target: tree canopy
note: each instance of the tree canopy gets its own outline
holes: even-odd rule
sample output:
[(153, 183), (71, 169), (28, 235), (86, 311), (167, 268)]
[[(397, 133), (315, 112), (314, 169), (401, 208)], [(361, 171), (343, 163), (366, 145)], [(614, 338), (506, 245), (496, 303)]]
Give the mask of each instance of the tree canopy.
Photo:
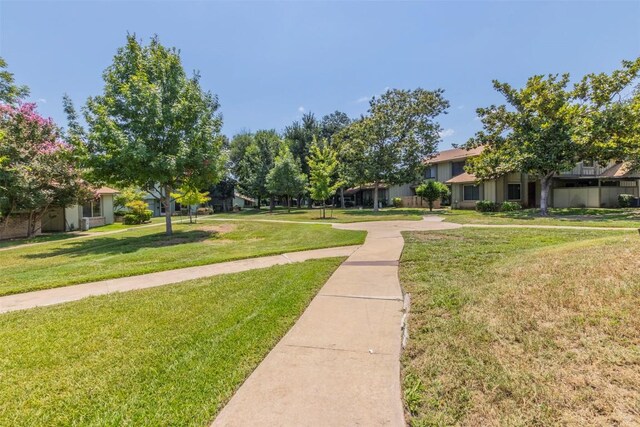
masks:
[(219, 105), (217, 97), (201, 89), (199, 73), (188, 78), (183, 68), (178, 49), (164, 47), (156, 36), (147, 45), (143, 45), (132, 35), (128, 35), (126, 45), (120, 48), (103, 75), (105, 83), (103, 94), (88, 99), (84, 112), (88, 128), (85, 141), (92, 174), (99, 180), (122, 186), (136, 185), (151, 192), (157, 189), (165, 205), (167, 234), (171, 234), (171, 192), (187, 180), (195, 185), (205, 187), (220, 179), (224, 168), (224, 158), (221, 154), (222, 138), (220, 134), (222, 119), (218, 113)]
[(267, 176), (267, 188), (272, 195), (287, 197), (288, 208), (290, 209), (291, 205), (291, 198), (295, 197), (302, 193), (305, 189), (306, 177), (301, 171), (300, 166), (295, 159), (287, 146), (283, 146), (274, 161), (273, 167), (269, 172)]
[(338, 165), (337, 154), (327, 142), (323, 144), (319, 144), (316, 138), (311, 148), (308, 160), (310, 170), (308, 190), (312, 199), (318, 201), (322, 201), (322, 217), (325, 218), (325, 200), (334, 195), (336, 191), (342, 184), (338, 179)]
[(14, 213), (29, 213), (28, 236), (35, 234), (37, 221), (42, 218), (47, 210), (53, 207), (64, 207), (84, 201), (91, 196), (88, 186), (81, 177), (80, 171), (76, 166), (76, 154), (72, 146), (64, 141), (60, 130), (51, 119), (45, 119), (37, 113), (35, 103), (24, 103), (17, 106), (0, 103), (0, 180), (0, 215), (5, 218)]
[(241, 192), (258, 200), (258, 208), (260, 205), (260, 200), (269, 195), (269, 191), (267, 187), (267, 176), (269, 172), (273, 167), (275, 158), (282, 145), (282, 141), (276, 130), (260, 130), (254, 134), (246, 132), (237, 135), (232, 138), (230, 145), (230, 156), (232, 160), (232, 169)]
[(378, 210), (378, 188), (380, 183), (395, 184), (414, 182), (420, 178), (424, 159), (435, 152), (440, 138), (441, 127), (435, 119), (441, 114), (445, 113), (450, 104), (444, 97), (444, 91), (440, 89), (430, 91), (419, 88), (414, 90), (391, 89), (379, 97), (371, 99), (368, 114), (355, 121), (337, 135), (348, 169), (344, 173), (358, 183), (374, 183), (374, 210)]

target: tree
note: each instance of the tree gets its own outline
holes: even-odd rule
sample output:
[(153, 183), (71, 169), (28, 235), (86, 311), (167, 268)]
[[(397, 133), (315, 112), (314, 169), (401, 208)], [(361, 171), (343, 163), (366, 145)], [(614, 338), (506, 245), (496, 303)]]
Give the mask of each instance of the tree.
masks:
[(0, 213), (6, 226), (9, 215), (23, 212), (28, 214), (28, 227), (27, 236), (32, 236), (38, 231), (36, 225), (50, 208), (55, 206), (64, 207), (85, 201), (92, 196), (76, 165), (76, 153), (73, 147), (62, 139), (62, 132), (51, 119), (45, 119), (37, 113), (35, 103), (24, 103), (16, 106), (0, 103), (0, 165)]
[(320, 134), (323, 139), (328, 141), (328, 145), (337, 153), (339, 161), (338, 162), (338, 174), (341, 178), (342, 184), (340, 187), (340, 193), (341, 207), (345, 209), (344, 192), (344, 186), (349, 183), (348, 171), (346, 167), (348, 163), (342, 161), (341, 150), (339, 146), (339, 138), (334, 138), (334, 136), (350, 125), (351, 120), (344, 112), (336, 111), (323, 117), (320, 124)]
[[(313, 113), (310, 112), (303, 115), (301, 122), (294, 121), (292, 125), (285, 128), (284, 135), (284, 139), (294, 158), (300, 165), (302, 173), (308, 178), (309, 174), (309, 166), (307, 160), (313, 140), (320, 135), (321, 129), (320, 125)], [(298, 199), (298, 206), (301, 207), (300, 199)], [(309, 207), (311, 207), (311, 201), (309, 198)]]
[(419, 179), (425, 158), (434, 153), (440, 140), (441, 127), (434, 119), (445, 112), (449, 105), (441, 89), (430, 91), (418, 88), (414, 90), (389, 90), (380, 97), (371, 99), (368, 115), (361, 117), (337, 135), (341, 142), (346, 162), (349, 168), (348, 174), (359, 183), (374, 183), (374, 211), (378, 211), (378, 191), (381, 183), (394, 184), (413, 182)]
[(27, 86), (19, 86), (15, 84), (15, 80), (13, 74), (7, 70), (7, 62), (0, 56), (0, 102), (11, 105), (14, 105), (29, 95), (29, 90)]
[(429, 210), (432, 211), (433, 209), (433, 203), (437, 200), (441, 199), (448, 196), (450, 192), (449, 188), (444, 184), (438, 181), (430, 180), (420, 185), (416, 190), (416, 194), (421, 197), (427, 200), (429, 206)]
[(275, 130), (259, 130), (255, 134), (243, 133), (235, 136), (231, 141), (230, 156), (233, 165), (232, 168), (240, 189), (244, 194), (256, 198), (258, 202), (258, 208), (260, 207), (262, 198), (270, 194), (267, 187), (267, 176), (269, 172), (273, 167), (275, 157), (279, 150), (282, 144), (282, 140)]
[(312, 199), (318, 201), (322, 201), (322, 218), (326, 218), (325, 200), (335, 194), (336, 190), (343, 184), (337, 180), (338, 165), (337, 154), (328, 144), (326, 140), (324, 144), (320, 145), (316, 138), (310, 150), (310, 155), (308, 158), (308, 162), (310, 170), (308, 190)]
[(288, 211), (290, 212), (291, 204), (291, 198), (297, 196), (304, 191), (306, 182), (306, 176), (301, 172), (300, 167), (287, 147), (285, 145), (276, 156), (273, 167), (267, 176), (267, 188), (272, 195), (287, 196)]
[[(221, 177), (225, 159), (221, 154), (222, 138), (220, 134), (222, 120), (218, 112), (219, 104), (216, 96), (201, 89), (198, 74), (188, 77), (183, 69), (178, 50), (161, 46), (157, 37), (152, 38), (148, 46), (141, 45), (133, 35), (128, 35), (126, 45), (118, 50), (112, 64), (104, 72), (105, 87), (102, 95), (89, 98), (84, 111), (89, 130), (85, 141), (88, 154), (88, 164), (97, 179), (120, 186), (134, 185), (157, 195), (165, 205), (167, 235), (172, 234), (171, 213), (171, 192), (187, 181), (199, 187), (205, 187), (218, 181)], [(67, 111), (73, 110), (71, 105), (67, 105)]]
[(145, 192), (141, 191), (135, 187), (128, 187), (120, 190), (114, 197), (114, 210), (120, 210), (126, 207), (128, 203), (144, 200)]
[(631, 161), (633, 166), (640, 167), (640, 83), (629, 94), (624, 94), (637, 80), (640, 70), (640, 57), (633, 61), (623, 61), (621, 69), (615, 70), (610, 74), (602, 73), (592, 73), (587, 75), (576, 85), (573, 93), (577, 100), (575, 108), (574, 138), (578, 144), (586, 148), (589, 158), (607, 160), (611, 159)]
[[(211, 200), (208, 192), (201, 192), (197, 187), (190, 183), (186, 182), (179, 188), (177, 193), (172, 193), (172, 197), (177, 201), (184, 205), (188, 205), (188, 211), (190, 223), (193, 223), (192, 214), (192, 206), (194, 205), (198, 206)], [(197, 221), (197, 209), (196, 211), (196, 223)]]
[(538, 75), (530, 77), (522, 89), (516, 89), (509, 85), (494, 80), (493, 87), (503, 95), (511, 108), (504, 105), (476, 109), (484, 128), (463, 146), (469, 148), (485, 146), (482, 155), (469, 159), (466, 169), (481, 180), (494, 179), (510, 172), (527, 173), (539, 177), (541, 184), (541, 198), (540, 209), (542, 215), (548, 215), (548, 200), (553, 177), (561, 171), (573, 168), (578, 161), (586, 158), (604, 162), (624, 153), (615, 136), (617, 131), (624, 131), (625, 123), (614, 120), (610, 103), (612, 96), (621, 91), (638, 75), (640, 61), (623, 63), (623, 69), (610, 75), (588, 76), (580, 83), (571, 88), (569, 74), (544, 76)]

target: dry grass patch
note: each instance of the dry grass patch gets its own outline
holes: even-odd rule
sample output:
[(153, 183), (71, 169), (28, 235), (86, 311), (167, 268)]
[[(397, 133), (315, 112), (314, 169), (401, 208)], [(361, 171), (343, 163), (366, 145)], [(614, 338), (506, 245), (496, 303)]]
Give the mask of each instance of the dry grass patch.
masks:
[(401, 269), (401, 278), (404, 288), (413, 294), (409, 347), (402, 358), (406, 405), (411, 425), (634, 425), (640, 423), (640, 316), (640, 239), (634, 234), (567, 231), (526, 230), (457, 230), (440, 233), (441, 240), (423, 239), (419, 232), (409, 235)]

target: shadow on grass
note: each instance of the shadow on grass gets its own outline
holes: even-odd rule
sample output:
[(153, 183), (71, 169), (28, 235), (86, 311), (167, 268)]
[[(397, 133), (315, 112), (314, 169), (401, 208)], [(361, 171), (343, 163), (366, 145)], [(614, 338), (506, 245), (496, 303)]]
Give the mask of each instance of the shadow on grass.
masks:
[(173, 236), (166, 236), (164, 232), (141, 236), (119, 237), (100, 237), (93, 239), (79, 240), (71, 242), (64, 246), (47, 252), (41, 252), (23, 255), (25, 258), (38, 259), (62, 256), (75, 257), (89, 255), (112, 255), (132, 253), (144, 248), (160, 248), (205, 241), (218, 238), (220, 233), (215, 231), (201, 230), (190, 230), (188, 231), (174, 231)]

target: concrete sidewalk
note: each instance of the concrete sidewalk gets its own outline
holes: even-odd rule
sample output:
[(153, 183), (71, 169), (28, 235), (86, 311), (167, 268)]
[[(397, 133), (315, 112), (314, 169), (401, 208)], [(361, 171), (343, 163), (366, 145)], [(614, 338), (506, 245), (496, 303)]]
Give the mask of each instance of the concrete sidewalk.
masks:
[(255, 269), (315, 259), (334, 257), (343, 257), (351, 255), (359, 246), (347, 246), (287, 253), (280, 255), (269, 256), (170, 270), (147, 274), (100, 281), (12, 295), (0, 297), (0, 313), (51, 305), (82, 299), (87, 297), (167, 285), (194, 279), (239, 272)]
[(389, 221), (343, 224), (335, 224), (336, 228), (368, 231), (365, 244), (353, 253), (334, 273), (298, 321), (245, 382), (214, 421), (212, 426), (377, 426), (381, 425), (404, 426), (400, 381), (401, 322), (403, 314), (403, 296), (398, 277), (398, 263), (404, 243), (400, 232), (404, 230), (434, 230), (460, 228), (458, 224), (442, 223), (440, 217), (422, 221)]

